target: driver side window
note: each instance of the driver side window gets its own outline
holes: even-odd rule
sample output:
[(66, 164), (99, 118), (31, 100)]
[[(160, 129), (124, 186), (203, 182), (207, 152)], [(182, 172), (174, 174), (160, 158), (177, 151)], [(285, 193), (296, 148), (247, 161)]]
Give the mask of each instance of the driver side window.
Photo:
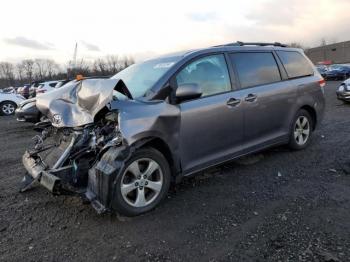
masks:
[(176, 77), (177, 85), (186, 84), (198, 84), (202, 91), (202, 97), (221, 93), (231, 91), (230, 79), (225, 59), (223, 53), (218, 55), (213, 55), (201, 58), (189, 64), (183, 69), (179, 73)]

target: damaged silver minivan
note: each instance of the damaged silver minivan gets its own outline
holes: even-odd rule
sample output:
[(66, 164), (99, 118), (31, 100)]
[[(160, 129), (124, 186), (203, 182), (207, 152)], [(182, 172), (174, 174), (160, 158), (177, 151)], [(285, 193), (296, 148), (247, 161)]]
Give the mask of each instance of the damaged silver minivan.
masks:
[(170, 183), (180, 181), (182, 177), (197, 173), (205, 169), (268, 147), (287, 144), (293, 149), (303, 149), (309, 144), (312, 133), (322, 119), (325, 106), (323, 85), (326, 83), (300, 49), (290, 48), (280, 44), (248, 43), (237, 42), (230, 44), (192, 51), (172, 54), (132, 65), (109, 79), (90, 79), (74, 82), (54, 91), (37, 97), (36, 107), (50, 120), (36, 124), (38, 132), (33, 148), (28, 149), (23, 156), (23, 163), (27, 172), (21, 184), (21, 191), (27, 190), (35, 183), (39, 183), (55, 194), (66, 194), (79, 195), (89, 201), (98, 212), (115, 211), (128, 216), (138, 215), (154, 208), (166, 196)]

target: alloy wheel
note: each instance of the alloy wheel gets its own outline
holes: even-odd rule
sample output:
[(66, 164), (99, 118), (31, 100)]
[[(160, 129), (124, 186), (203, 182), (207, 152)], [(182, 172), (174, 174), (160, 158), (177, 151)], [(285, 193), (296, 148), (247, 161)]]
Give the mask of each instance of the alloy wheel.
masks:
[(148, 158), (142, 158), (134, 161), (127, 167), (122, 176), (121, 180), (121, 184), (120, 188), (123, 199), (131, 206), (141, 208), (147, 206), (153, 202), (161, 192), (164, 182), (163, 173), (160, 166), (157, 162), (152, 159)]
[(5, 115), (9, 115), (13, 114), (15, 110), (15, 106), (11, 103), (7, 103), (3, 104), (1, 109), (2, 111)]
[(295, 124), (294, 131), (294, 138), (297, 144), (301, 146), (305, 144), (308, 140), (310, 135), (310, 124), (308, 118), (304, 116), (299, 116)]

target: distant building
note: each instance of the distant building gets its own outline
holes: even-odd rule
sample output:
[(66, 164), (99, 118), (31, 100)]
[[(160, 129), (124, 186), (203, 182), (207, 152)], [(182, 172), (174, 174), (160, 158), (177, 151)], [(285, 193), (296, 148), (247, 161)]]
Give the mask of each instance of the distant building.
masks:
[(343, 42), (327, 45), (314, 48), (311, 48), (305, 51), (306, 54), (311, 60), (314, 64), (320, 64), (324, 63), (328, 64), (331, 63), (335, 64), (340, 63), (350, 63), (350, 41), (345, 41), (347, 42)]

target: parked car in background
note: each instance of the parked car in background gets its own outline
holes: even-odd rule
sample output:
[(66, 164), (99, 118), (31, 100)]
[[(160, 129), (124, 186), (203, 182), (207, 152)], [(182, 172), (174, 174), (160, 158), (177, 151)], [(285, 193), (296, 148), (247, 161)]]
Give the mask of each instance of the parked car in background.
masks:
[[(17, 121), (26, 122), (36, 123), (46, 118), (46, 116), (42, 115), (42, 113), (37, 109), (36, 104), (36, 98), (31, 98), (33, 99), (28, 99), (21, 102), (15, 112)], [(63, 87), (63, 86), (77, 82), (77, 80), (70, 80), (72, 81), (66, 80), (61, 80), (56, 84), (55, 89), (57, 89)], [(106, 78), (102, 76), (100, 77), (88, 77), (84, 79), (102, 78)]]
[(36, 104), (36, 99), (35, 97), (33, 98), (27, 99), (21, 102), (15, 112), (16, 117), (17, 121), (23, 122), (27, 122), (36, 123), (42, 120), (42, 116), (41, 112), (37, 109)]
[(66, 79), (64, 80), (59, 80), (57, 84), (56, 83), (55, 88), (60, 88), (71, 81), (75, 81), (70, 79)]
[(24, 97), (18, 94), (12, 93), (8, 93), (0, 91), (0, 115), (10, 115), (14, 114), (15, 110), (18, 106), (20, 102), (24, 101), (25, 99)]
[(38, 87), (36, 89), (36, 95), (37, 95), (48, 92), (53, 91), (56, 85), (59, 81), (48, 81), (40, 83)]
[(350, 102), (350, 79), (348, 79), (341, 83), (336, 92), (337, 96), (338, 99), (343, 101), (346, 102)]
[(31, 97), (35, 97), (36, 95), (36, 90), (38, 87), (40, 83), (39, 81), (35, 81), (31, 83), (31, 88), (30, 86), (29, 93), (30, 93), (29, 96)]
[(324, 75), (323, 77), (327, 80), (344, 80), (350, 77), (350, 67), (345, 65), (331, 65), (325, 73), (324, 71)]
[(27, 173), (22, 181), (21, 192), (25, 191), (37, 182), (55, 194), (81, 194), (100, 213), (107, 211), (116, 211), (124, 215), (133, 216), (147, 212), (154, 208), (166, 197), (171, 181), (181, 181), (182, 177), (191, 175), (247, 154), (278, 145), (287, 144), (292, 150), (305, 149), (310, 143), (313, 132), (323, 118), (325, 106), (324, 89), (325, 82), (301, 49), (289, 48), (278, 43), (237, 43), (230, 44), (167, 55), (135, 64), (121, 71), (110, 79), (87, 79), (37, 97), (36, 106), (49, 120), (38, 125), (42, 132), (36, 136), (34, 144), (21, 158)]
[(0, 89), (1, 92), (6, 93), (16, 93), (17, 89), (16, 91), (16, 88), (12, 87), (5, 87), (7, 88)]
[(72, 81), (68, 79), (64, 79), (66, 80), (61, 80), (49, 81), (41, 83), (39, 85), (36, 89), (36, 95), (49, 92), (55, 90), (55, 88), (59, 88), (64, 85), (70, 81)]
[(323, 65), (316, 65), (316, 68), (323, 78), (324, 76), (325, 78), (325, 75), (328, 70), (327, 66)]
[(22, 87), (20, 87), (17, 89), (17, 93), (24, 97), (24, 98), (28, 99), (30, 96), (30, 86), (32, 85), (28, 84), (26, 84)]

